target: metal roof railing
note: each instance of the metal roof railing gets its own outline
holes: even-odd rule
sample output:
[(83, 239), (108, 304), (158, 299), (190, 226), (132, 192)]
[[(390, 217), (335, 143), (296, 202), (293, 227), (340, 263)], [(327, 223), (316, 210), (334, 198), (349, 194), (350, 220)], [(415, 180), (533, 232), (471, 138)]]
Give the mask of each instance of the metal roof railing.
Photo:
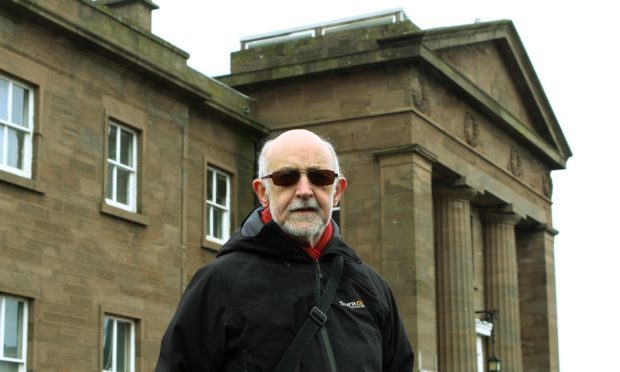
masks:
[(402, 8), (389, 10), (358, 16), (317, 24), (305, 26), (262, 34), (241, 38), (241, 49), (243, 50), (295, 40), (307, 38), (311, 38), (337, 32), (359, 28), (388, 24), (393, 24), (401, 22), (407, 19), (407, 18)]

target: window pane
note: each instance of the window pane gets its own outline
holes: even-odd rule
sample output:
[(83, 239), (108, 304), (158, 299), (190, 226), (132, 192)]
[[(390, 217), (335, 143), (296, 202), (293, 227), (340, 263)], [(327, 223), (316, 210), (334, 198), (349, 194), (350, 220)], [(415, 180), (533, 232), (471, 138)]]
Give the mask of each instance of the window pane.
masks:
[(16, 363), (11, 363), (3, 361), (0, 361), (0, 372), (18, 372), (18, 364)]
[(213, 236), (212, 235), (212, 233), (210, 212), (212, 208), (210, 205), (206, 205), (208, 206), (205, 209), (205, 220), (204, 218), (206, 229), (206, 233), (207, 237)]
[(108, 318), (104, 318), (104, 330), (103, 343), (104, 347), (103, 356), (103, 370), (112, 370), (112, 347), (113, 329), (114, 321)]
[(212, 222), (213, 230), (212, 234), (215, 238), (222, 239), (223, 237), (223, 231), (222, 227), (223, 219), (223, 213), (220, 209), (214, 208), (213, 209), (213, 214), (212, 212), (213, 220), (213, 224)]
[(216, 203), (224, 206), (228, 204), (226, 203), (227, 195), (227, 178), (226, 176), (221, 174), (217, 174), (217, 181), (216, 194), (217, 192), (216, 199)]
[(131, 324), (126, 322), (117, 321), (117, 346), (116, 369), (117, 372), (126, 372), (130, 371), (129, 364), (130, 364), (131, 342)]
[(106, 190), (105, 189), (107, 199), (112, 199), (113, 197), (114, 167), (112, 164), (108, 163), (107, 169)]
[(21, 359), (22, 355), (23, 327), (24, 303), (10, 298), (5, 298), (5, 321), (4, 344), (3, 346), (4, 350), (4, 356), (12, 358)]
[(117, 177), (116, 190), (116, 197), (115, 201), (124, 204), (129, 205), (130, 185), (131, 174), (129, 171), (118, 168), (116, 170)]
[(212, 170), (208, 170), (207, 173), (207, 200), (209, 201), (213, 201), (213, 189), (214, 185), (213, 181), (214, 173)]
[(7, 80), (1, 79), (0, 80), (0, 120), (8, 121), (8, 90), (9, 84)]
[(121, 163), (130, 167), (133, 167), (133, 134), (130, 132), (121, 129), (121, 140), (120, 149), (121, 153), (120, 160)]
[(23, 88), (14, 84), (13, 83), (12, 111), (12, 115), (11, 122), (24, 127), (28, 127), (28, 92)]
[(111, 124), (108, 128), (108, 159), (115, 160), (116, 160), (116, 145), (117, 127)]
[(0, 125), (0, 164), (5, 164), (4, 153), (4, 139), (6, 131), (6, 127)]
[(25, 133), (21, 131), (18, 131), (12, 128), (8, 128), (8, 155), (7, 164), (11, 166), (19, 169), (23, 169), (23, 159), (24, 141)]

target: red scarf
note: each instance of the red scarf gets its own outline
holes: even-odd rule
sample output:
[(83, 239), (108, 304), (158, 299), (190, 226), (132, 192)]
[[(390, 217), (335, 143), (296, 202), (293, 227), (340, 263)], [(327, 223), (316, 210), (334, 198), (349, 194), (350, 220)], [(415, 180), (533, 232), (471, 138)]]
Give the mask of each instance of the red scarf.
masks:
[[(304, 247), (305, 252), (315, 260), (318, 260), (325, 248), (327, 244), (331, 239), (333, 234), (333, 228), (331, 220), (326, 227), (324, 231), (322, 236), (315, 246), (311, 247)], [(261, 219), (265, 224), (272, 220), (272, 216), (270, 212), (269, 208), (265, 208), (261, 213)]]

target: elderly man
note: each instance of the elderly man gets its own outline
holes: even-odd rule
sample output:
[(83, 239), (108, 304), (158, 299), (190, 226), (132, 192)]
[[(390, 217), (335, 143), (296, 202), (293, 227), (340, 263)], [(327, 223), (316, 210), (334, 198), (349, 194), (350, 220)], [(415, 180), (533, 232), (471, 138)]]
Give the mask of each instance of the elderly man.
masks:
[(330, 219), (332, 208), (337, 205), (347, 185), (346, 179), (340, 175), (337, 156), (331, 145), (311, 132), (304, 130), (290, 130), (264, 145), (259, 158), (259, 177), (253, 181), (253, 188), (262, 206), (248, 216), (239, 230), (220, 250), (217, 259), (200, 269), (191, 281), (163, 338), (156, 371), (279, 371), (320, 372), (328, 371), (375, 372), (379, 371), (410, 372), (413, 366), (413, 354), (390, 290), (382, 278), (361, 260), (339, 235), (338, 226)]

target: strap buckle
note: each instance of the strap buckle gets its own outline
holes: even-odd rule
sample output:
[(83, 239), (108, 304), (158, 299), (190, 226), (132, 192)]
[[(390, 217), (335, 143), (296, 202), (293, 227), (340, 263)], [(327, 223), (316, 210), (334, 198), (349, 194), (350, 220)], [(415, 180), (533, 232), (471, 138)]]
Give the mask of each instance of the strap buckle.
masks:
[(321, 311), (318, 307), (314, 306), (310, 312), (309, 315), (312, 320), (320, 326), (324, 325), (326, 323), (327, 319), (327, 315)]

